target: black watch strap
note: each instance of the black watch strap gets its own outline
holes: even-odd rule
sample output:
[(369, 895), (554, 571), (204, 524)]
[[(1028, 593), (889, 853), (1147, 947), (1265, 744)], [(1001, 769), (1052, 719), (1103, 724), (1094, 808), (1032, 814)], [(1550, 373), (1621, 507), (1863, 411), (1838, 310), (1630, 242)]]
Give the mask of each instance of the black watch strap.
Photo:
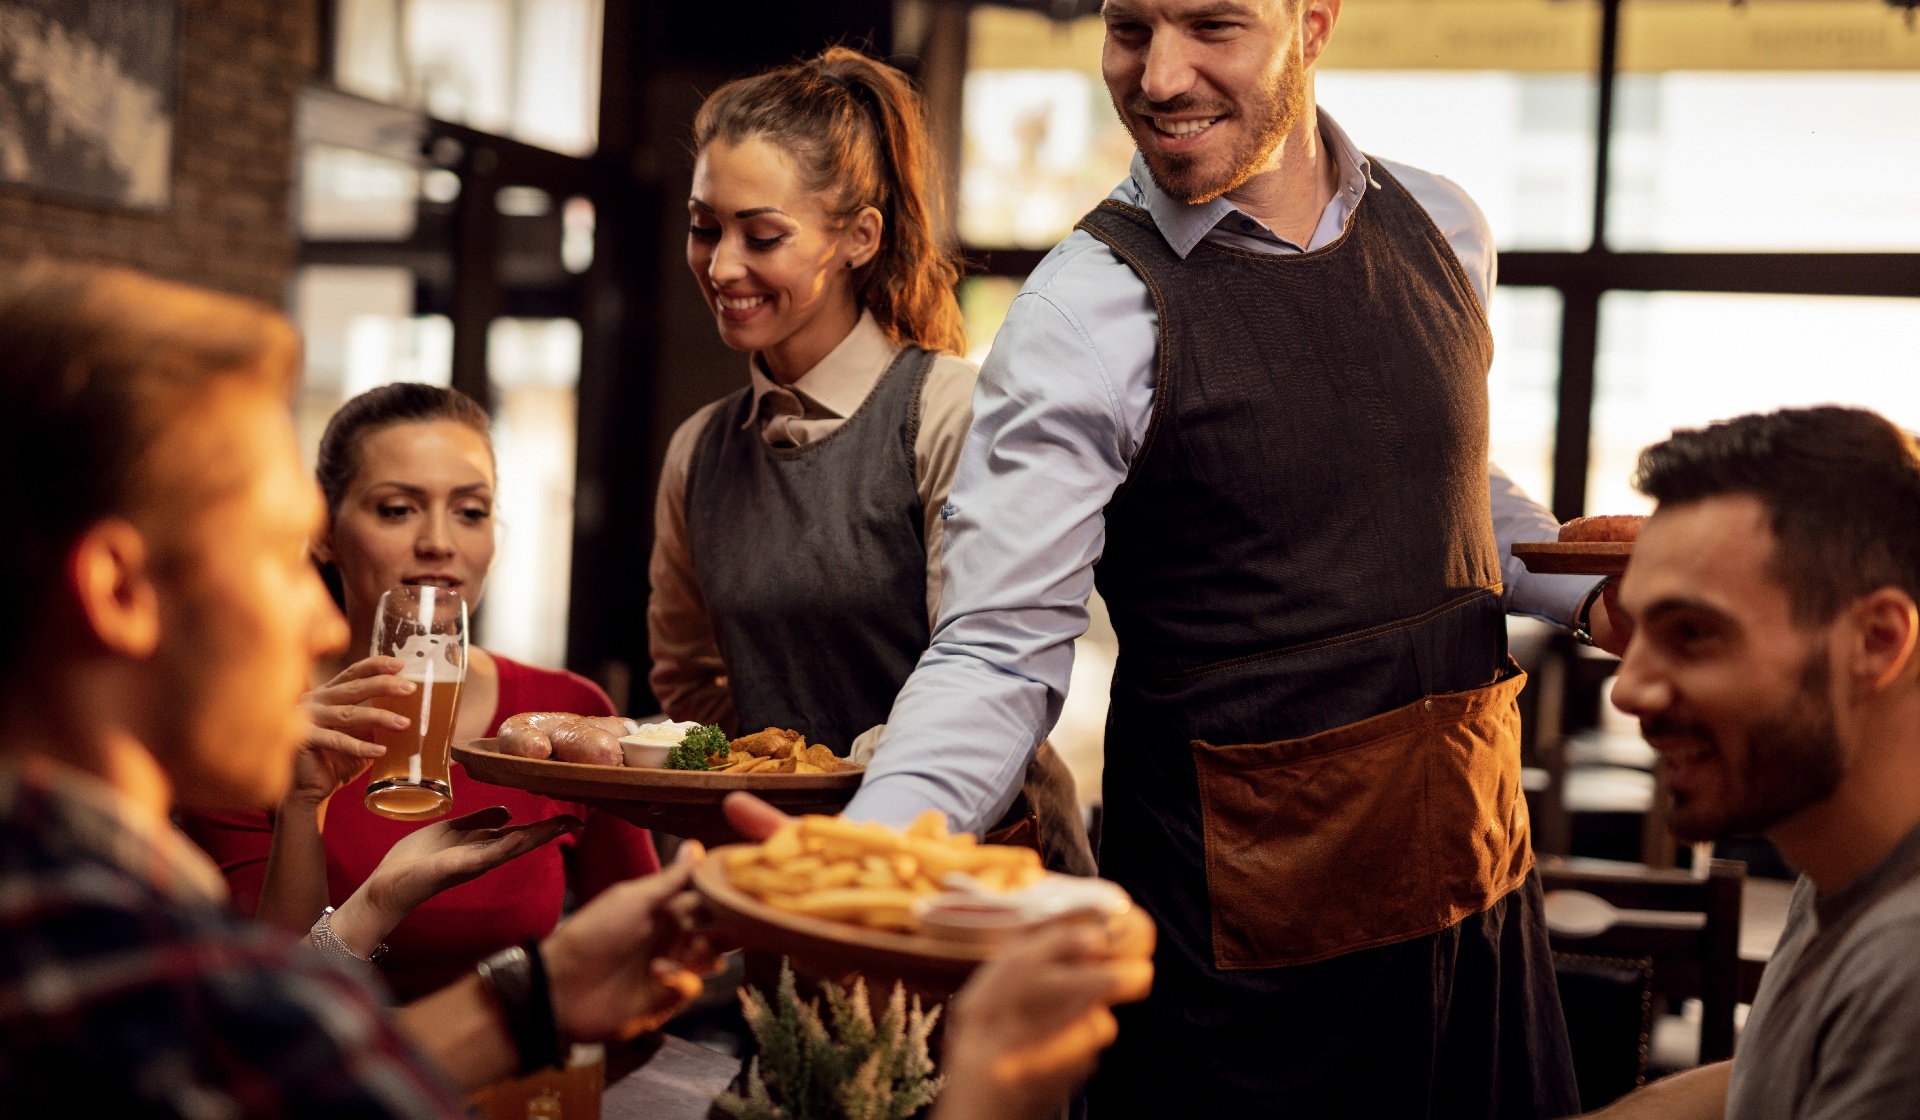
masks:
[(1591, 588), (1576, 609), (1572, 636), (1583, 644), (1591, 646), (1595, 644), (1592, 636), (1591, 621), (1592, 612), (1603, 596), (1606, 588), (1617, 577), (1607, 576)]
[(500, 1006), (506, 1025), (519, 1053), (522, 1075), (560, 1065), (560, 1042), (554, 1016), (551, 995), (538, 940), (530, 939), (522, 945), (506, 949), (483, 960), (477, 967), (481, 982)]

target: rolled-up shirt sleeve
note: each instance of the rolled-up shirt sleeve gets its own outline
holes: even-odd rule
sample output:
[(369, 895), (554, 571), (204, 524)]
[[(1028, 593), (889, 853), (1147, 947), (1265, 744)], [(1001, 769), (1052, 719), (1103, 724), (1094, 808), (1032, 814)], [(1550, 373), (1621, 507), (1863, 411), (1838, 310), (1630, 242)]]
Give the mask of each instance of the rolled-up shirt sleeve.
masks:
[(1513, 543), (1557, 541), (1559, 522), (1496, 464), (1489, 463), (1489, 483), (1491, 510), (1504, 585), (1504, 604), (1509, 613), (1528, 615), (1562, 626), (1571, 626), (1580, 603), (1599, 581), (1598, 577), (1575, 575), (1545, 575), (1532, 573), (1510, 552)]
[[(896, 701), (862, 788), (846, 811), (852, 817), (903, 825), (928, 807), (945, 811), (957, 829), (983, 832), (1014, 800), (1032, 752), (1059, 716), (1071, 672), (1074, 640), (1087, 628), (1094, 565), (1104, 545), (1104, 508), (1126, 475), (1134, 444), (1115, 382), (1079, 315), (1048, 296), (1044, 283), (1016, 298), (982, 369), (974, 397), (974, 420), (962, 451), (945, 517), (944, 592), (932, 643)], [(1146, 353), (1151, 354), (1153, 323), (1150, 315), (1143, 324)]]

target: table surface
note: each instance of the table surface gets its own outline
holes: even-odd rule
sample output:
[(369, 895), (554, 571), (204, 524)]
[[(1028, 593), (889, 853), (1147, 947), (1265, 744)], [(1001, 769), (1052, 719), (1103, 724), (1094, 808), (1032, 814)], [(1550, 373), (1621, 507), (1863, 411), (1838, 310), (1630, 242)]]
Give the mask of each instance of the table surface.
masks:
[(604, 1091), (601, 1108), (601, 1120), (706, 1120), (713, 1099), (728, 1087), (740, 1068), (739, 1060), (670, 1035), (659, 1035), (658, 1046), (639, 1066), (611, 1081)]

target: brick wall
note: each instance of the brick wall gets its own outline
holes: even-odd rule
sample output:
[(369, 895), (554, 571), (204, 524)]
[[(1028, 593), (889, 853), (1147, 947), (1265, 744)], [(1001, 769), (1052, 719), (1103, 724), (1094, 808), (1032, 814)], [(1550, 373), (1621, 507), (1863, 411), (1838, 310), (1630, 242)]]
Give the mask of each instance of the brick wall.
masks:
[(180, 0), (180, 28), (170, 204), (163, 213), (138, 212), (50, 199), (0, 183), (0, 260), (42, 255), (82, 261), (125, 264), (159, 275), (282, 304), (296, 249), (290, 214), (295, 97), (314, 74), (317, 56), (317, 0)]

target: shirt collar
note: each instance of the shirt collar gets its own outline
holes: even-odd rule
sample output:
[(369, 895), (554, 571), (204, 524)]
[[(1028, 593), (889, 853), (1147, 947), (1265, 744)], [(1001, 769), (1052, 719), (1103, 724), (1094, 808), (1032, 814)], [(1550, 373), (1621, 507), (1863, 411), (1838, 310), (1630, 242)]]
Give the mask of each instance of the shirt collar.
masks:
[(0, 762), (0, 814), (14, 812), (20, 797), (37, 795), (50, 803), (64, 840), (123, 871), (177, 902), (224, 906), (229, 890), (220, 869), (201, 849), (164, 819), (158, 820), (111, 785), (90, 774), (38, 754), (16, 761)]
[[(1226, 222), (1237, 228), (1242, 220), (1253, 220), (1221, 196), (1199, 205), (1185, 203), (1165, 193), (1153, 178), (1143, 158), (1137, 151), (1129, 168), (1139, 204), (1148, 211), (1166, 242), (1182, 260), (1215, 228)], [(1329, 211), (1340, 210), (1343, 219), (1355, 210), (1366, 188), (1372, 183), (1370, 162), (1330, 114), (1321, 109), (1317, 113), (1322, 142), (1336, 163), (1336, 194), (1329, 204)]]
[(772, 392), (790, 391), (815, 407), (808, 409), (808, 418), (847, 418), (859, 409), (900, 351), (885, 335), (870, 312), (863, 310), (852, 331), (811, 369), (789, 386), (778, 385), (761, 368), (757, 354), (748, 360), (753, 407), (744, 428), (759, 422), (763, 397)]

